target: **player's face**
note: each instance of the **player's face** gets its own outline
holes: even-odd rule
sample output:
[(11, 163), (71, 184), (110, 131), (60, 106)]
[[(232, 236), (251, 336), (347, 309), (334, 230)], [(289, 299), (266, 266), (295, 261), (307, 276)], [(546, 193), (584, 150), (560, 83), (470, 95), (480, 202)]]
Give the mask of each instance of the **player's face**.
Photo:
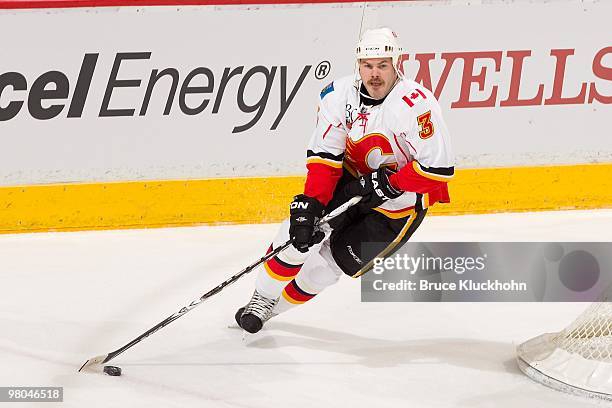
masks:
[(384, 97), (389, 93), (397, 78), (397, 74), (392, 64), (392, 60), (389, 56), (388, 58), (379, 58), (363, 59), (359, 60), (359, 70), (360, 76), (370, 96), (375, 99), (380, 99)]

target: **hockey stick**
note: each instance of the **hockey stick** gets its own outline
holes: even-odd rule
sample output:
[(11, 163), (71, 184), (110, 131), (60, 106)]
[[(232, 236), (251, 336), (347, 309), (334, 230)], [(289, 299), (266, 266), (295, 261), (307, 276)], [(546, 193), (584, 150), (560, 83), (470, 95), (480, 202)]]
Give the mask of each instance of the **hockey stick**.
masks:
[[(291, 239), (286, 242), (252, 264), (242, 270), (225, 281), (193, 301), (142, 334), (120, 348), (107, 354), (94, 357), (89, 359), (80, 367), (79, 372), (96, 364), (103, 364), (113, 359), (141, 341), (162, 328), (168, 325), (199, 305), (206, 300), (238, 280), (261, 264), (272, 258), (291, 245), (293, 240)], [(318, 227), (326, 224), (331, 220), (347, 210), (347, 209), (360, 201), (361, 197), (358, 196), (351, 199), (322, 218), (317, 224)]]

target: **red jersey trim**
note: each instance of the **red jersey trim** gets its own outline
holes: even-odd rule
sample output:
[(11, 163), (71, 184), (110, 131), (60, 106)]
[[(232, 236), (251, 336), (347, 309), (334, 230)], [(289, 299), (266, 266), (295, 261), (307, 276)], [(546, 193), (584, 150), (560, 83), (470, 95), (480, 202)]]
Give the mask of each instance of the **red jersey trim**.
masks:
[(307, 165), (308, 172), (303, 193), (308, 196), (316, 199), (324, 205), (328, 204), (332, 197), (337, 184), (341, 177), (343, 171), (341, 165), (339, 168), (322, 162), (309, 162)]

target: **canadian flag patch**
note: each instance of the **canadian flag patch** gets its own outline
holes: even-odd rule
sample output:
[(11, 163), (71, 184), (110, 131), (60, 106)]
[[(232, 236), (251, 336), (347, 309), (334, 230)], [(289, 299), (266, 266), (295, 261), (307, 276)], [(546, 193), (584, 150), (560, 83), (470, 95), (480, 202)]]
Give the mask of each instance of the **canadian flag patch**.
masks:
[(423, 99), (427, 99), (425, 94), (419, 89), (416, 89), (412, 91), (407, 95), (402, 97), (402, 101), (403, 99), (410, 107), (414, 107), (415, 104), (419, 102)]

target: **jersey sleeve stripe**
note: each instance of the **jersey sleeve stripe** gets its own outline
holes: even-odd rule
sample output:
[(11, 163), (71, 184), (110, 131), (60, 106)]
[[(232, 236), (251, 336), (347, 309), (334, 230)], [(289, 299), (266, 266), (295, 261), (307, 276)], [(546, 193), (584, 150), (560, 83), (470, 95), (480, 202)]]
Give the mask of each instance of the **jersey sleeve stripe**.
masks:
[(331, 154), (333, 153), (323, 152), (315, 152), (312, 150), (308, 150), (307, 153), (307, 157), (309, 158), (315, 156), (313, 157), (318, 157), (335, 161), (342, 161), (344, 157), (344, 153), (341, 153), (337, 155)]
[(446, 182), (453, 178), (454, 174), (454, 167), (427, 167), (423, 166), (415, 160), (413, 163), (413, 168), (418, 174), (422, 176), (433, 180)]
[(337, 169), (341, 169), (343, 165), (342, 162), (338, 162), (320, 158), (316, 157), (312, 157), (308, 159), (307, 160), (307, 165), (310, 164), (321, 164), (329, 166)]

